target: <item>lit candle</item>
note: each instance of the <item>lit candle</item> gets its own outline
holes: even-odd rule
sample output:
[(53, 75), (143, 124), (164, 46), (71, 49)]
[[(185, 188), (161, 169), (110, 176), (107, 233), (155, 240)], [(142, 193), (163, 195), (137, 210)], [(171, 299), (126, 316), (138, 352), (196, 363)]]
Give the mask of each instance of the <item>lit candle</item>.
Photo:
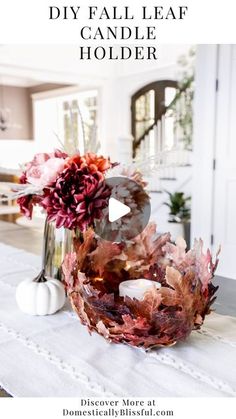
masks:
[(143, 300), (144, 296), (144, 294), (148, 291), (152, 289), (157, 289), (161, 288), (161, 284), (154, 281), (149, 280), (145, 279), (139, 279), (135, 280), (130, 280), (120, 283), (119, 288), (119, 293), (121, 297), (126, 297), (126, 296), (133, 299), (134, 298), (138, 300)]

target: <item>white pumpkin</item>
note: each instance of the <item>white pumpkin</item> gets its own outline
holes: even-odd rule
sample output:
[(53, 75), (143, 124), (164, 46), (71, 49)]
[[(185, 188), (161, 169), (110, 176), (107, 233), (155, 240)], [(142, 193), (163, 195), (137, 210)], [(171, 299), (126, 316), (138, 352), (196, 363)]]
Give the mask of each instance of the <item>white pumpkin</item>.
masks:
[(53, 314), (62, 308), (65, 302), (65, 292), (64, 288), (62, 284), (59, 280), (55, 279), (45, 279), (43, 271), (37, 278), (33, 279), (27, 279), (21, 282), (18, 286), (16, 290), (16, 300), (19, 307), (22, 312), (32, 315), (48, 315)]

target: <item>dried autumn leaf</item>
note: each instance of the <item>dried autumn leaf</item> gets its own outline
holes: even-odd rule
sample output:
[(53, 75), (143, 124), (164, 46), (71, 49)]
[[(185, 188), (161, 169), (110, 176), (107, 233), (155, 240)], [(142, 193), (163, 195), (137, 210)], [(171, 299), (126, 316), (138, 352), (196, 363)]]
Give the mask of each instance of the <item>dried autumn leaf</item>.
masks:
[(144, 299), (141, 301), (127, 297), (125, 297), (125, 302), (135, 316), (141, 316), (146, 318), (151, 322), (156, 312), (157, 312), (162, 301), (162, 296), (159, 291), (153, 288), (154, 289), (152, 289), (145, 293)]
[(76, 241), (75, 239), (75, 245), (77, 256), (78, 265), (78, 269), (83, 270), (84, 263), (88, 255), (91, 251), (94, 241), (95, 234), (92, 228), (89, 228), (87, 231), (82, 234), (81, 235)]
[(90, 319), (85, 309), (85, 302), (80, 293), (76, 292), (72, 292), (70, 295), (70, 299), (72, 307), (74, 310), (78, 315), (81, 321), (81, 323), (85, 325), (89, 328), (91, 327)]
[(175, 268), (171, 267), (167, 267), (166, 272), (166, 282), (171, 288), (162, 287), (160, 291), (162, 296), (162, 301), (164, 305), (169, 306), (173, 306), (181, 307), (181, 311), (183, 309), (186, 320), (191, 317), (193, 312), (197, 312), (201, 313), (204, 308), (204, 301), (201, 292), (201, 288), (199, 280), (196, 280), (196, 276), (194, 272), (190, 271), (185, 274), (186, 275), (181, 275)]
[(133, 252), (132, 256), (138, 258), (139, 254), (144, 260), (149, 260), (150, 263), (155, 262), (159, 259), (158, 258), (163, 256), (163, 247), (170, 238), (169, 232), (158, 237), (156, 229), (156, 223), (149, 223), (148, 225), (139, 236), (135, 237), (133, 241), (133, 248), (134, 252)]
[(169, 306), (176, 306), (181, 303), (180, 297), (179, 297), (178, 293), (177, 293), (172, 289), (165, 287), (163, 287), (160, 292), (161, 292), (162, 297), (162, 301), (164, 305)]
[(166, 281), (165, 280), (165, 274), (166, 268), (163, 266), (158, 265), (160, 264), (155, 263), (155, 264), (150, 266), (148, 271), (146, 275), (145, 273), (145, 278), (151, 280), (161, 283), (161, 284), (165, 285)]
[(138, 277), (138, 274), (148, 272), (151, 266), (156, 263), (161, 262), (164, 256), (163, 248), (166, 243), (170, 240), (170, 234), (168, 233), (157, 237), (156, 227), (155, 223), (149, 223), (143, 232), (138, 236), (129, 244), (128, 244), (124, 251), (127, 256), (127, 260), (130, 266), (130, 269), (132, 273), (131, 277)]
[(103, 240), (99, 241), (97, 247), (94, 251), (89, 254), (91, 265), (92, 263), (92, 268), (94, 272), (98, 272), (99, 275), (102, 276), (104, 272), (106, 264), (114, 259), (126, 260), (126, 256), (122, 253), (123, 247), (121, 244), (113, 243), (106, 241), (101, 241)]
[(221, 247), (220, 245), (217, 252), (216, 253), (215, 260), (214, 264), (211, 258), (211, 260), (210, 269), (212, 273), (212, 276), (214, 276), (216, 270), (219, 262), (219, 255), (221, 251)]
[(118, 342), (122, 341), (134, 346), (138, 346), (145, 343), (145, 337), (148, 337), (148, 333), (150, 329), (150, 326), (145, 318), (133, 318), (129, 315), (124, 315), (122, 317), (123, 323), (120, 325), (119, 323), (110, 325), (109, 329), (109, 336), (114, 342)]
[(167, 284), (169, 284), (173, 289), (178, 290), (180, 289), (181, 285), (181, 280), (182, 276), (181, 273), (172, 267), (167, 267), (166, 270), (166, 280)]
[(207, 251), (206, 256), (203, 252), (203, 241), (200, 239), (199, 241), (195, 240), (194, 246), (195, 260), (196, 271), (202, 283), (203, 292), (207, 287), (212, 278), (212, 272), (210, 271), (210, 267), (212, 263), (212, 259), (211, 254), (209, 248)]
[(174, 267), (178, 269), (181, 273), (185, 273), (190, 268), (195, 271), (201, 282), (203, 291), (207, 289), (208, 285), (211, 281), (218, 263), (218, 257), (219, 251), (217, 252), (215, 265), (212, 261), (212, 256), (208, 248), (206, 255), (203, 251), (203, 240), (195, 240), (193, 249), (189, 250), (186, 254), (185, 248), (186, 248), (184, 240), (180, 239), (176, 244), (168, 243), (164, 246), (164, 250), (167, 258), (171, 261)]
[(178, 238), (175, 244), (169, 242), (168, 244), (167, 242), (164, 248), (165, 256), (171, 260), (174, 264), (176, 266), (180, 266), (183, 262), (185, 260), (186, 254), (186, 243), (184, 239), (180, 238)]
[(181, 272), (185, 272), (185, 270), (192, 266), (194, 266), (196, 258), (196, 255), (194, 249), (189, 250), (191, 251), (186, 252), (186, 244), (185, 240), (180, 237), (180, 238), (177, 239), (176, 244), (170, 243), (166, 243), (166, 244), (163, 249), (165, 253), (165, 258), (170, 260), (174, 267), (178, 269)]
[(96, 327), (99, 334), (101, 334), (105, 339), (109, 339), (110, 335), (109, 331), (101, 320), (96, 324)]
[(75, 251), (74, 253), (70, 253), (65, 256), (62, 266), (62, 270), (64, 275), (64, 279), (65, 285), (67, 289), (72, 289), (74, 284), (74, 280), (72, 274), (73, 272), (76, 267), (77, 257)]

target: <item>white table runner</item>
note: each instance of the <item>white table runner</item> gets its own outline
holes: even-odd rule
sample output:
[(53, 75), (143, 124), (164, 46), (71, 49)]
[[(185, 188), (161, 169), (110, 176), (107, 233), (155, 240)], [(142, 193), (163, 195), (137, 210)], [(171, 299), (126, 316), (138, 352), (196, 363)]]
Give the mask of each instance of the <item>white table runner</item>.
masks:
[(40, 258), (15, 248), (0, 244), (0, 385), (14, 396), (79, 397), (92, 396), (147, 396), (151, 397), (166, 396), (172, 397), (185, 396), (236, 396), (236, 318), (214, 314), (208, 317), (202, 330), (198, 332), (193, 332), (188, 340), (173, 347), (160, 349), (148, 353), (122, 345), (109, 344), (101, 337), (96, 334), (90, 335), (67, 304), (62, 311), (52, 316), (40, 317), (33, 317), (25, 315), (18, 310), (15, 300), (15, 289), (17, 284), (28, 276), (33, 277), (40, 269)]

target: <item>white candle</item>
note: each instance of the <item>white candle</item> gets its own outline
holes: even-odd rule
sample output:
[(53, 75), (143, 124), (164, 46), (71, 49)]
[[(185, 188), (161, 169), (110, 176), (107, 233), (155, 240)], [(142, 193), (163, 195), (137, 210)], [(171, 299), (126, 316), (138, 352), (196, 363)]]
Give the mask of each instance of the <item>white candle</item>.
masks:
[(138, 279), (136, 280), (130, 280), (120, 283), (119, 288), (119, 295), (122, 297), (129, 297), (133, 299), (134, 298), (138, 300), (143, 300), (144, 296), (145, 293), (150, 290), (154, 288), (156, 289), (161, 288), (161, 284), (154, 281), (149, 280), (145, 279)]

